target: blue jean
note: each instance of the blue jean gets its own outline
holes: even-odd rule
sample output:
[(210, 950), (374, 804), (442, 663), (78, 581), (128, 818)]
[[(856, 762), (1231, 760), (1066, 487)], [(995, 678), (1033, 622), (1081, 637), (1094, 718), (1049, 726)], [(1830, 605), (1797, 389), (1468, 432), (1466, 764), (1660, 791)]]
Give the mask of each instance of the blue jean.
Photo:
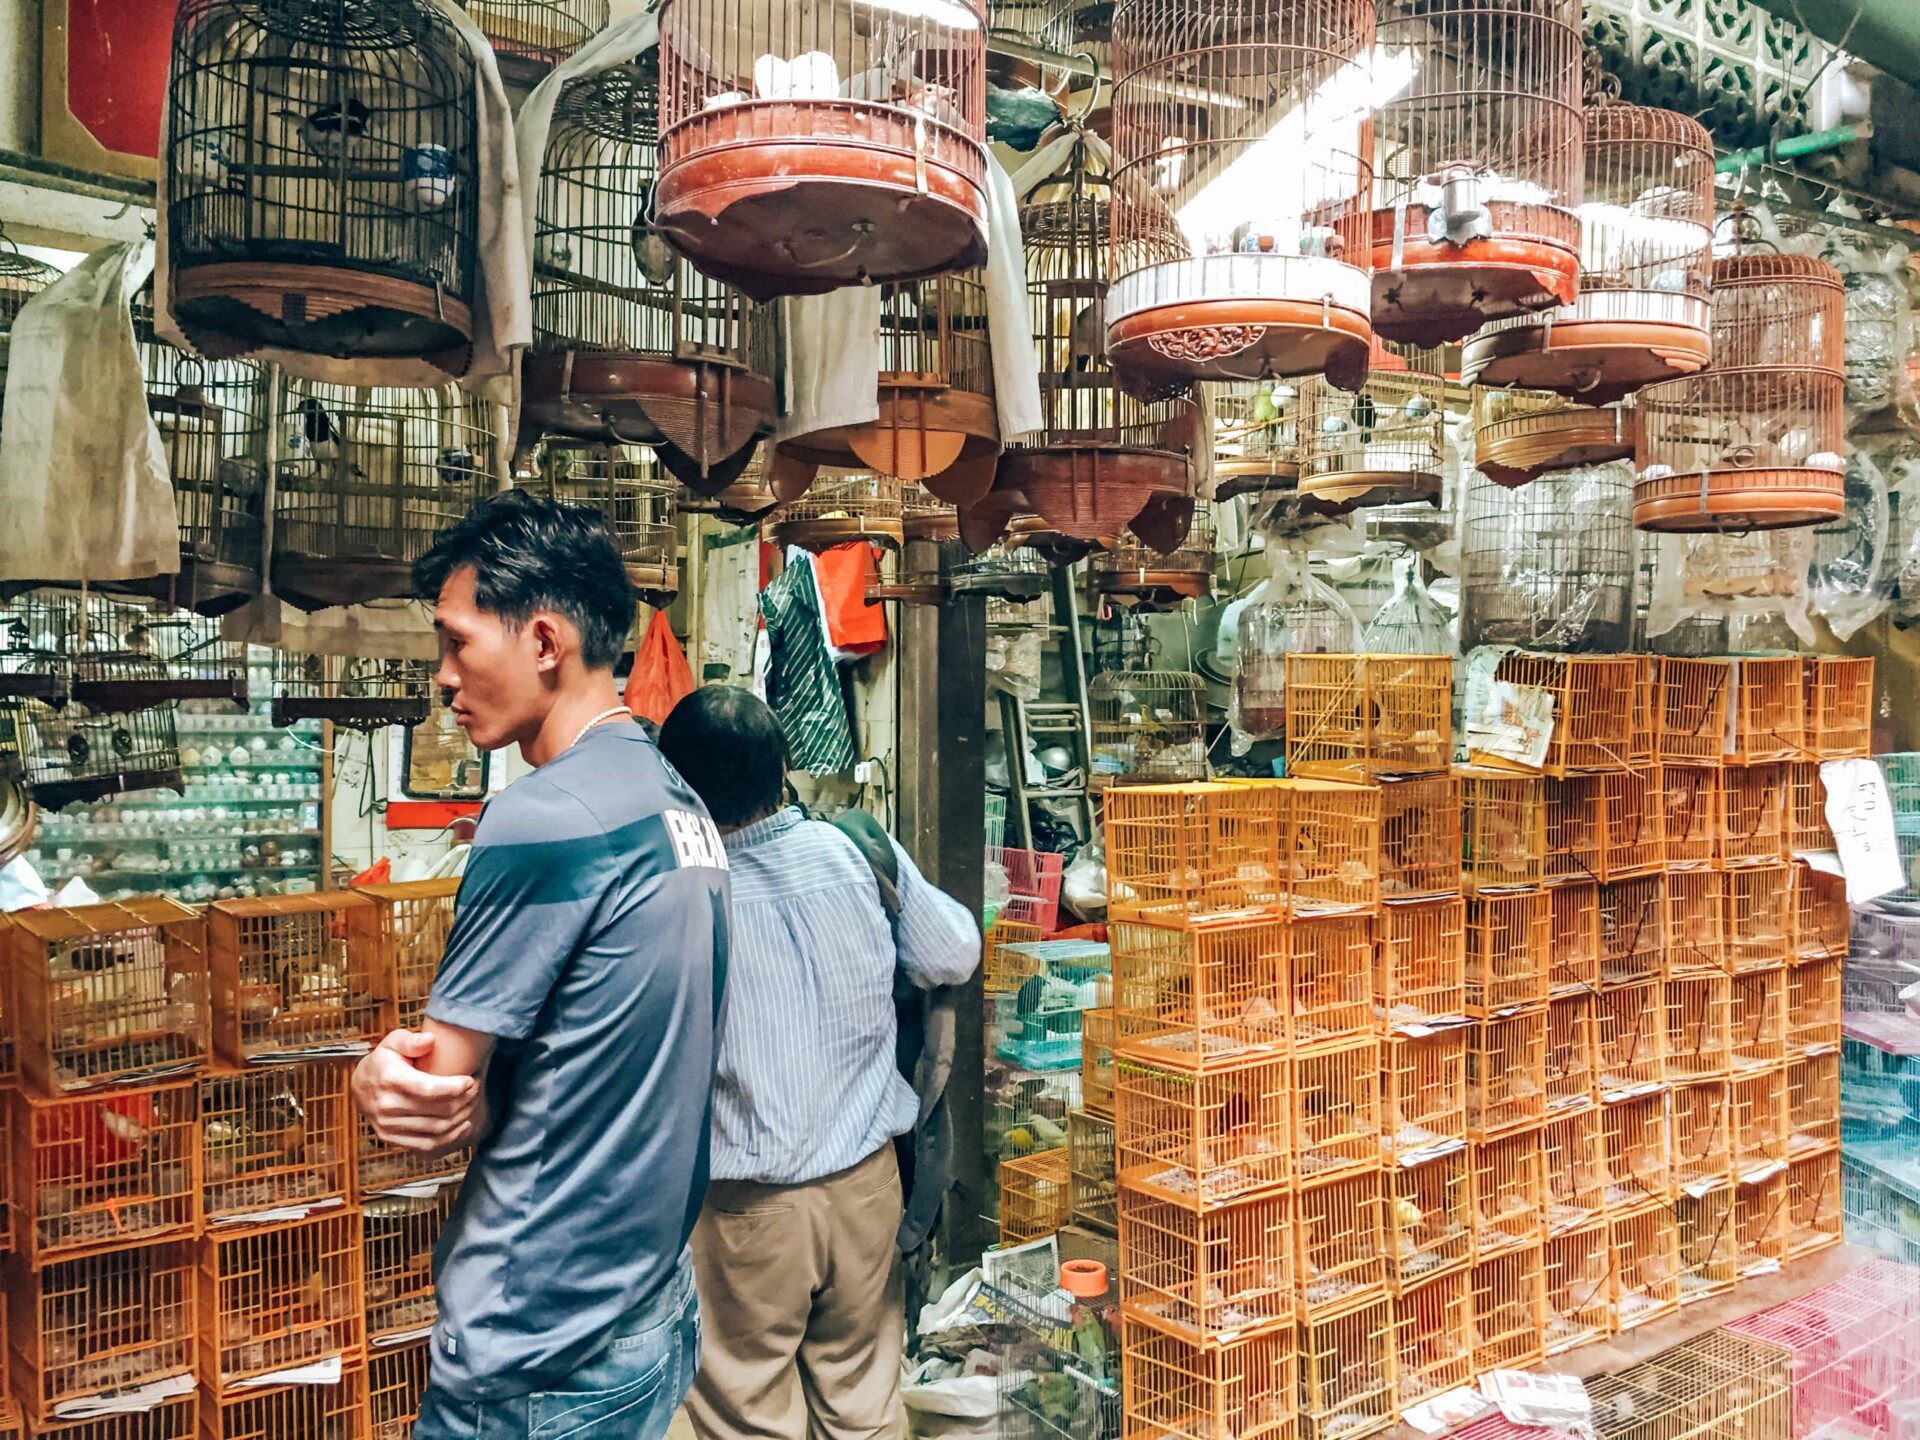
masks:
[(668, 1286), (657, 1303), (627, 1317), (605, 1350), (551, 1389), (498, 1401), (476, 1403), (448, 1395), (429, 1380), (411, 1440), (661, 1440), (694, 1379), (699, 1363), (700, 1325), (698, 1302), (689, 1267), (683, 1267), (682, 1277)]

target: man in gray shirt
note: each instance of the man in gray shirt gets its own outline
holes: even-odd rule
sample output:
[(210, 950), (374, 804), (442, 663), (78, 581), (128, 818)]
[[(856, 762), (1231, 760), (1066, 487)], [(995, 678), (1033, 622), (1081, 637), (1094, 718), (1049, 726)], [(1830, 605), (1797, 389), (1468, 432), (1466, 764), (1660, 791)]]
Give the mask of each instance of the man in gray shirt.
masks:
[(416, 1440), (522, 1440), (537, 1433), (635, 1440), (662, 1437), (697, 1368), (699, 1323), (687, 1245), (705, 1193), (714, 1038), (727, 950), (728, 857), (706, 809), (616, 698), (612, 670), (631, 626), (634, 598), (599, 516), (510, 492), (484, 502), (440, 538), (416, 569), (416, 587), (435, 598), (442, 685), (458, 722), (482, 751), (517, 743), (535, 771), (512, 784), (483, 811), (456, 905), (456, 917), (420, 1032), (394, 1032), (355, 1072), (355, 1097), (385, 1141), (431, 1153), (478, 1141), (471, 1167), (435, 1257), (439, 1316)]

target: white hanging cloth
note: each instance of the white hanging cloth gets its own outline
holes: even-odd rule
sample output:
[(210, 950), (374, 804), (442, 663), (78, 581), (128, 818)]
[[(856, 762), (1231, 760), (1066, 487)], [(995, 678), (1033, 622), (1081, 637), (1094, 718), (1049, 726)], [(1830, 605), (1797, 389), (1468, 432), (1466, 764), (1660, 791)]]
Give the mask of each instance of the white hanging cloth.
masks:
[[(531, 343), (531, 276), (522, 203), (532, 204), (521, 189), (511, 108), (491, 45), (466, 11), (453, 0), (423, 0), (456, 31), (475, 59), (476, 181), (478, 188), (476, 258), (480, 268), (471, 312), (473, 328), (471, 364), (458, 381), (471, 393), (499, 404), (516, 405), (516, 352)], [(331, 384), (425, 388), (441, 386), (454, 377), (426, 358), (345, 358), (267, 347), (247, 352), (250, 360), (278, 364), (293, 377)], [(171, 106), (163, 105), (155, 204), (159, 256), (155, 277), (155, 326), (160, 338), (191, 352), (193, 348), (171, 316), (168, 223)]]
[(376, 660), (437, 660), (438, 638), (432, 626), (430, 607), (420, 601), (398, 600), (304, 612), (266, 594), (222, 618), (222, 640), (264, 645), (299, 654), (344, 656)]
[(129, 303), (153, 269), (154, 247), (146, 242), (118, 242), (96, 251), (26, 304), (12, 323), (6, 380), (4, 442), (0, 449), (0, 580), (69, 582), (142, 579), (179, 572), (179, 525), (164, 443), (150, 415)]

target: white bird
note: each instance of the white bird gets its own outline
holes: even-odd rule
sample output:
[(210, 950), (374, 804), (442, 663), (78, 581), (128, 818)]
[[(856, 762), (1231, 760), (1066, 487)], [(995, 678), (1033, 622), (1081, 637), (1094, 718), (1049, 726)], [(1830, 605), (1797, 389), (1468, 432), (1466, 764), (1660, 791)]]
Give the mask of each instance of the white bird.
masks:
[(222, 140), (215, 135), (194, 135), (186, 140), (181, 150), (182, 174), (195, 188), (221, 190), (231, 188), (231, 158)]
[(558, 232), (542, 232), (535, 237), (534, 260), (536, 269), (563, 274), (570, 271), (573, 256), (573, 252), (564, 235)]
[(841, 92), (837, 66), (831, 55), (818, 51), (808, 51), (790, 60), (770, 54), (762, 54), (753, 65), (755, 92), (760, 99), (814, 99), (837, 98)]

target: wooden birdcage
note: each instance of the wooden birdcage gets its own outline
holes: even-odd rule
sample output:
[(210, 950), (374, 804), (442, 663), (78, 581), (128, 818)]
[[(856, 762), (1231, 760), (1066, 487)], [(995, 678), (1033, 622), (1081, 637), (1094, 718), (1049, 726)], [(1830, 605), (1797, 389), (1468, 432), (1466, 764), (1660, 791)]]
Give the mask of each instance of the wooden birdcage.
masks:
[(497, 487), (493, 407), (454, 387), (414, 390), (385, 387), (351, 387), (291, 380), (284, 397), (285, 441), (277, 471), (271, 588), (290, 604), (312, 609), (413, 596), (411, 568), (438, 535)]
[(1537, 776), (1469, 767), (1460, 769), (1463, 798), (1463, 883), (1469, 892), (1532, 888), (1545, 879), (1546, 809), (1542, 780)]
[[(1302, 1440), (1355, 1440), (1389, 1429), (1397, 1416), (1399, 1340), (1392, 1301), (1382, 1297), (1354, 1310), (1304, 1324), (1299, 1328), (1299, 1414)], [(1218, 1430), (1206, 1433), (1243, 1435), (1260, 1432)]]
[(1610, 1291), (1611, 1254), (1609, 1228), (1603, 1223), (1551, 1237), (1545, 1244), (1543, 1262), (1546, 1291), (1545, 1323), (1542, 1336), (1544, 1354), (1552, 1356), (1607, 1337), (1612, 1328), (1612, 1307)]
[(1713, 364), (1699, 375), (1646, 388), (1638, 397), (1641, 431), (1636, 457), (1635, 525), (1645, 531), (1754, 530), (1818, 524), (1843, 513), (1844, 300), (1841, 276), (1832, 266), (1809, 256), (1748, 251), (1717, 260), (1713, 268)]
[(362, 1199), (405, 1189), (418, 1191), (431, 1185), (446, 1185), (463, 1178), (471, 1157), (470, 1149), (459, 1149), (442, 1156), (429, 1157), (415, 1151), (398, 1149), (382, 1142), (362, 1114), (357, 1117), (355, 1148), (356, 1193)]
[(1787, 1068), (1788, 1125), (1788, 1153), (1792, 1160), (1840, 1146), (1841, 1063), (1838, 1047), (1790, 1059)]
[(459, 1194), (459, 1184), (446, 1184), (427, 1196), (393, 1195), (369, 1198), (363, 1205), (364, 1262), (367, 1342), (381, 1347), (421, 1337), (433, 1326), (437, 1313), (433, 1280), (433, 1251)]
[(209, 1075), (200, 1082), (203, 1211), (211, 1223), (233, 1223), (261, 1213), (331, 1200), (343, 1201), (353, 1194), (352, 1153), (354, 1129), (346, 1065), (323, 1059), (298, 1065), (277, 1065)]
[(1536, 1245), (1545, 1237), (1546, 1209), (1546, 1180), (1540, 1134), (1529, 1130), (1500, 1140), (1474, 1143), (1470, 1148), (1473, 1165), (1473, 1228), (1475, 1257), (1481, 1261), (1508, 1251)]
[(1729, 1183), (1733, 1174), (1731, 1117), (1727, 1084), (1716, 1080), (1697, 1083), (1675, 1085), (1670, 1092), (1670, 1165), (1674, 1186), (1679, 1189)]
[(8, 359), (10, 331), (19, 312), (29, 300), (60, 278), (62, 272), (52, 265), (21, 253), (16, 243), (0, 229), (0, 393), (4, 390)]
[(900, 481), (881, 475), (849, 475), (816, 481), (800, 498), (782, 505), (770, 516), (771, 535), (777, 543), (818, 551), (859, 540), (897, 549), (904, 540)]
[(1535, 1243), (1476, 1263), (1472, 1272), (1475, 1340), (1472, 1362), (1476, 1371), (1519, 1368), (1535, 1363), (1543, 1354), (1546, 1312), (1546, 1290), (1543, 1243)]
[(1382, 1144), (1385, 1155), (1403, 1168), (1421, 1166), (1427, 1158), (1460, 1149), (1466, 1140), (1466, 1034), (1458, 1025), (1425, 1033), (1395, 1034), (1383, 1043), (1384, 1083)]
[(1163, 500), (1177, 514), (1187, 514), (1188, 520), (1172, 525), (1173, 542), (1164, 549), (1142, 529), (1142, 519), (1107, 548), (1094, 553), (1088, 565), (1088, 583), (1094, 595), (1113, 604), (1144, 610), (1176, 608), (1183, 600), (1210, 597), (1219, 559), (1215, 550), (1212, 517), (1205, 506), (1196, 507), (1190, 498), (1160, 495), (1148, 504), (1148, 514)]
[(1205, 780), (1208, 774), (1206, 728), (1207, 710), (1203, 680), (1197, 674), (1165, 669), (1128, 669), (1102, 672), (1087, 684), (1087, 700), (1092, 722), (1091, 783), (1098, 787)]
[(1118, 787), (1103, 797), (1108, 850), (1109, 913), (1113, 918), (1272, 909), (1286, 889), (1280, 849), (1282, 790), (1276, 785), (1199, 782), (1182, 785)]
[(676, 503), (682, 512), (712, 514), (732, 525), (755, 525), (780, 503), (771, 483), (771, 459), (768, 447), (762, 446), (755, 449), (753, 457), (738, 479), (714, 496), (708, 496), (682, 485)]
[(1628, 465), (1605, 465), (1542, 474), (1523, 489), (1502, 488), (1480, 464), (1481, 475), (1468, 477), (1461, 532), (1461, 644), (1468, 652), (1485, 644), (1617, 653), (1627, 648), (1633, 626), (1634, 536), (1630, 520), (1632, 475)]
[(1666, 889), (1669, 877), (1654, 875), (1607, 883), (1599, 887), (1600, 936), (1599, 983), (1612, 986), (1662, 979), (1665, 959)]
[(380, 1348), (370, 1354), (368, 1361), (370, 1440), (410, 1440), (427, 1381), (431, 1351), (431, 1342), (423, 1340), (417, 1343)]
[(411, 727), (426, 721), (432, 709), (432, 665), (425, 661), (308, 654), (276, 649), (273, 656), (274, 688), (270, 715), (275, 726), (288, 726), (304, 720), (324, 720), (345, 728), (372, 731), (392, 726)]
[(1137, 1320), (1125, 1317), (1122, 1322), (1125, 1434), (1163, 1436), (1171, 1440), (1208, 1440), (1228, 1434), (1243, 1440), (1294, 1440), (1299, 1433), (1295, 1417), (1299, 1396), (1299, 1371), (1294, 1331), (1284, 1329), (1227, 1345), (1201, 1346)]
[(1725, 768), (1721, 774), (1721, 818), (1719, 830), (1719, 859), (1729, 869), (1754, 865), (1773, 867), (1788, 857), (1786, 829), (1789, 792), (1787, 765), (1751, 765)]
[(1606, 987), (1595, 999), (1596, 1094), (1604, 1101), (1657, 1089), (1666, 1080), (1664, 988), (1660, 981)]
[(1122, 1305), (1127, 1316), (1201, 1344), (1231, 1341), (1289, 1326), (1295, 1314), (1294, 1197), (1283, 1190), (1224, 1206), (1199, 1207), (1172, 1203), (1149, 1192), (1122, 1190), (1119, 1196), (1119, 1242), (1125, 1261), (1120, 1274)]
[(1424, 1026), (1436, 1021), (1456, 1021), (1466, 1016), (1465, 902), (1457, 897), (1383, 904), (1378, 925), (1379, 942), (1374, 993), (1388, 1027)]
[(1680, 1266), (1677, 1231), (1673, 1214), (1663, 1207), (1654, 1207), (1611, 1221), (1612, 1261), (1612, 1288), (1616, 1328), (1624, 1332), (1672, 1313), (1680, 1299)]
[(1457, 894), (1461, 888), (1462, 785), (1458, 776), (1450, 772), (1424, 778), (1384, 781), (1380, 787), (1382, 803), (1381, 886), (1383, 899), (1389, 902), (1411, 901)]
[(203, 1394), (203, 1440), (346, 1440), (367, 1434), (367, 1365), (347, 1364), (337, 1384), (297, 1384), (273, 1388), (251, 1388), (230, 1394), (207, 1393)]
[(1732, 1161), (1736, 1175), (1743, 1178), (1789, 1162), (1791, 1133), (1785, 1067), (1777, 1066), (1738, 1075), (1727, 1084)]
[(1785, 1174), (1775, 1174), (1762, 1181), (1738, 1185), (1734, 1192), (1733, 1239), (1735, 1268), (1743, 1278), (1770, 1274), (1787, 1258), (1788, 1185)]
[(1214, 499), (1225, 500), (1241, 495), (1281, 494), (1295, 489), (1300, 475), (1299, 387), (1270, 379), (1257, 382), (1218, 382), (1208, 388), (1214, 411)]
[(1304, 1322), (1352, 1308), (1355, 1304), (1385, 1292), (1386, 1278), (1387, 1227), (1384, 1174), (1378, 1167), (1300, 1186), (1297, 1192), (1296, 1261), (1294, 1269), (1298, 1315)]
[(1114, 284), (1105, 315), (1108, 348), (1129, 386), (1147, 392), (1183, 387), (1192, 380), (1260, 380), (1276, 375), (1330, 374), (1349, 390), (1363, 379), (1370, 340), (1367, 235), (1373, 137), (1367, 79), (1374, 24), (1373, 7), (1353, 0), (1325, 0), (1277, 10), (1244, 0), (1121, 0), (1113, 15)]
[(1841, 1156), (1837, 1150), (1790, 1162), (1787, 1172), (1787, 1258), (1796, 1259), (1841, 1242), (1843, 1235)]
[(1722, 974), (1729, 971), (1727, 923), (1730, 915), (1726, 892), (1729, 876), (1716, 870), (1673, 871), (1665, 878), (1665, 949), (1667, 978)]
[(610, 446), (650, 445), (668, 475), (698, 491), (716, 494), (740, 478), (775, 417), (773, 315), (682, 261), (651, 226), (659, 113), (659, 61), (652, 51), (637, 60), (569, 81), (557, 99), (542, 166), (533, 243), (535, 340), (522, 365), (522, 433), (568, 436)]
[[(1127, 1058), (1123, 1041), (1116, 1063), (1116, 1140), (1120, 1188), (1149, 1191), (1188, 1206), (1230, 1202), (1287, 1185), (1293, 1177), (1291, 1066), (1285, 1057), (1230, 1058), (1199, 1071), (1163, 1069)], [(1362, 1093), (1378, 1077), (1370, 1075), (1357, 1080)], [(1371, 1138), (1377, 1164), (1379, 1142), (1376, 1132)]]
[(1668, 764), (1661, 766), (1663, 792), (1664, 830), (1669, 870), (1689, 869), (1712, 865), (1720, 858), (1721, 844), (1723, 772), (1717, 766)]
[(1463, 380), (1495, 386), (1521, 386), (1567, 394), (1593, 406), (1615, 402), (1645, 385), (1698, 373), (1711, 359), (1709, 284), (1714, 205), (1714, 143), (1707, 128), (1687, 114), (1625, 103), (1603, 90), (1589, 95), (1585, 115), (1585, 181), (1580, 216), (1580, 293), (1569, 307), (1494, 323), (1466, 343), (1462, 365)]
[(350, 943), (351, 911), (373, 904), (351, 890), (218, 901), (206, 910), (207, 940), (212, 962), (215, 1048), (222, 1058), (233, 1064), (362, 1050), (381, 1036), (381, 975), (376, 956)]
[(1399, 1404), (1403, 1410), (1473, 1381), (1472, 1338), (1472, 1291), (1470, 1274), (1463, 1270), (1397, 1290), (1394, 1305), (1399, 1350), (1397, 1368)]
[(1502, 656), (1495, 672), (1496, 679), (1519, 687), (1543, 690), (1553, 697), (1553, 725), (1541, 771), (1550, 776), (1615, 771), (1628, 765), (1639, 745), (1641, 671), (1638, 657), (1628, 654), (1598, 655), (1556, 655), (1515, 651)]
[(1115, 1042), (1118, 1053), (1159, 1063), (1184, 1066), (1252, 1051), (1284, 1051), (1290, 1039), (1290, 931), (1278, 916), (1240, 914), (1156, 922), (1115, 920), (1110, 929), (1114, 971)]
[(1714, 1188), (1694, 1187), (1676, 1196), (1675, 1211), (1677, 1251), (1681, 1265), (1679, 1301), (1684, 1306), (1730, 1291), (1740, 1278), (1735, 1222), (1736, 1190), (1725, 1181)]
[(1870, 753), (1875, 669), (1872, 657), (1808, 656), (1802, 661), (1805, 692), (1803, 715), (1805, 728), (1802, 752), (1808, 759), (1821, 761), (1863, 757)]
[(1584, 1227), (1605, 1215), (1608, 1183), (1603, 1112), (1595, 1107), (1562, 1113), (1549, 1120), (1541, 1130), (1540, 1141), (1546, 1177), (1545, 1218), (1549, 1238)]
[(1381, 1051), (1379, 1042), (1369, 1038), (1339, 1042), (1294, 1057), (1291, 1070), (1292, 1128), (1296, 1167), (1301, 1185), (1318, 1184), (1341, 1174), (1377, 1169), (1382, 1155), (1382, 1103)]
[(1474, 1023), (1468, 1030), (1468, 1121), (1470, 1137), (1484, 1141), (1537, 1125), (1548, 1113), (1546, 1089), (1547, 1014), (1544, 1006)]
[(903, 542), (897, 555), (881, 554), (879, 572), (866, 583), (865, 594), (867, 601), (896, 601), (910, 604), (937, 605), (949, 598), (951, 574), (972, 559), (960, 538), (957, 509), (918, 484), (903, 485), (901, 497)]
[(455, 25), (424, 0), (310, 0), (266, 5), (245, 0), (190, 0), (177, 10), (163, 130), (172, 315), (201, 354), (222, 360), (266, 346), (330, 356), (423, 357), (456, 378), (469, 368), (480, 284), (480, 149), (478, 60)]
[(365, 1330), (361, 1215), (350, 1208), (268, 1226), (211, 1230), (201, 1242), (200, 1377), (209, 1393), (228, 1396), (278, 1371), (339, 1356), (351, 1362), (363, 1353)]
[(1784, 1063), (1788, 1054), (1788, 978), (1786, 969), (1778, 967), (1735, 976), (1732, 983), (1731, 1028), (1732, 1071), (1737, 1074), (1744, 1071), (1776, 1068)]
[(1388, 1226), (1388, 1280), (1402, 1294), (1411, 1285), (1424, 1283), (1440, 1275), (1462, 1271), (1472, 1261), (1472, 1158), (1464, 1142), (1456, 1142), (1453, 1147), (1415, 1159), (1397, 1157), (1385, 1167)]
[(60, 1094), (99, 1085), (131, 1082), (200, 1068), (209, 1056), (208, 961), (204, 925), (197, 911), (158, 896), (126, 902), (19, 911), (0, 937), (6, 942), (10, 993), (20, 1071), (43, 1094)]
[(1545, 1072), (1549, 1114), (1557, 1115), (1590, 1106), (1596, 1076), (1595, 1019), (1596, 994), (1576, 991), (1551, 1000), (1548, 1010), (1549, 1022)]
[(1070, 1156), (1065, 1145), (1014, 1159), (1001, 1159), (998, 1165), (1000, 1245), (1006, 1247), (1052, 1236), (1071, 1221)]
[(1786, 971), (1786, 1054), (1790, 1061), (1830, 1054), (1840, 1048), (1843, 1022), (1843, 958), (1800, 961)]
[(1673, 1187), (1669, 1142), (1666, 1096), (1658, 1092), (1607, 1103), (1602, 1112), (1606, 1170), (1608, 1178), (1606, 1197), (1609, 1214), (1616, 1217), (1666, 1205)]
[(676, 520), (679, 483), (665, 467), (663, 448), (559, 439), (549, 434), (533, 458), (530, 471), (516, 476), (516, 487), (561, 503), (583, 507), (599, 514), (640, 599), (659, 608), (669, 604), (680, 589), (679, 535)]
[(1375, 343), (1369, 375), (1356, 390), (1344, 390), (1325, 376), (1311, 376), (1301, 382), (1299, 491), (1341, 514), (1362, 507), (1440, 502), (1446, 463), (1445, 420), (1446, 383), (1439, 351), (1397, 350)]
[(176, 1376), (192, 1376), (195, 1367), (196, 1271), (192, 1245), (176, 1241), (132, 1246), (9, 1273), (8, 1296), (18, 1395), (30, 1417), (52, 1424), (72, 1402), (130, 1391)]
[(1142, 401), (1117, 384), (1108, 362), (1106, 319), (1110, 312), (1109, 228), (1114, 212), (1108, 178), (1094, 169), (1089, 138), (1082, 135), (1062, 175), (1030, 192), (1020, 211), (1030, 323), (1038, 354), (1043, 428), (1010, 443), (1001, 460), (995, 490), (1017, 495), (1022, 505), (1063, 536), (1091, 542), (1110, 541), (1130, 525), (1155, 494), (1187, 495), (1193, 488), (1193, 452), (1203, 442), (1197, 404), (1184, 396)]
[(262, 583), (269, 389), (264, 368), (240, 359), (213, 360), (193, 355), (165, 343), (154, 334), (150, 297), (143, 294), (134, 305), (134, 329), (146, 386), (148, 409), (166, 452), (180, 532), (180, 568), (178, 574), (116, 584), (209, 616), (225, 613), (259, 593)]
[(1600, 879), (1605, 828), (1605, 794), (1602, 776), (1592, 775), (1546, 780), (1546, 881), (1551, 884), (1572, 880)]
[(1378, 10), (1378, 52), (1373, 79), (1377, 155), (1372, 222), (1373, 324), (1382, 337), (1430, 346), (1462, 338), (1489, 321), (1570, 303), (1577, 293), (1583, 156), (1579, 6), (1571, 1), (1487, 7), (1468, 0), (1390, 0)]
[(55, 706), (63, 705), (69, 696), (73, 669), (73, 654), (81, 647), (87, 613), (80, 592), (47, 588), (25, 591), (0, 606), (0, 698), (11, 700), (39, 700)]
[(1116, 1234), (1118, 1225), (1117, 1158), (1113, 1117), (1082, 1109), (1068, 1112), (1068, 1146), (1070, 1174), (1070, 1207), (1074, 1224), (1106, 1234)]
[(1287, 773), (1352, 779), (1429, 774), (1446, 771), (1451, 749), (1452, 661), (1450, 656), (1288, 654), (1286, 660)]
[(1591, 880), (1557, 884), (1549, 893), (1555, 941), (1548, 980), (1550, 997), (1592, 993), (1600, 985), (1604, 950), (1602, 927), (1601, 887)]
[(162, 1238), (191, 1238), (201, 1226), (196, 1084), (189, 1082), (121, 1089), (65, 1100), (38, 1100), (16, 1091), (10, 1097), (13, 1172), (18, 1190), (14, 1228), (16, 1251), (31, 1267)]
[(1736, 974), (1779, 967), (1793, 956), (1794, 914), (1791, 868), (1784, 864), (1768, 864), (1727, 870), (1726, 875), (1725, 953), (1727, 970)]
[(1474, 466), (1492, 483), (1509, 488), (1524, 486), (1546, 472), (1630, 460), (1634, 454), (1636, 415), (1630, 405), (1596, 406), (1576, 404), (1548, 392), (1475, 386), (1473, 393)]
[(660, 9), (661, 118), (660, 171), (651, 206), (655, 224), (702, 270), (763, 300), (782, 294), (815, 294), (852, 284), (905, 280), (979, 265), (986, 257), (987, 176), (984, 140), (986, 7), (964, 0), (873, 13), (856, 4), (741, 6), (713, 0), (671, 0)]
[(381, 1022), (385, 1028), (418, 1029), (452, 924), (459, 877), (359, 886), (354, 892), (371, 903), (347, 910), (349, 945), (362, 953), (370, 972), (381, 977), (377, 985), (387, 1010)]
[(1551, 990), (1555, 947), (1554, 910), (1550, 893), (1541, 889), (1474, 894), (1468, 901), (1466, 1002), (1469, 1013), (1482, 1018), (1517, 1009), (1544, 1004)]
[[(131, 1415), (107, 1415), (95, 1419), (40, 1425), (31, 1433), (46, 1440), (200, 1440), (198, 1394), (191, 1392), (161, 1401), (148, 1410)], [(0, 1440), (21, 1440), (20, 1413), (11, 1401), (0, 1401)]]
[(610, 16), (609, 0), (465, 0), (465, 7), (501, 60), (529, 62), (539, 68), (558, 64), (607, 26)]
[(35, 805), (47, 811), (130, 791), (164, 788), (185, 792), (173, 709), (169, 706), (127, 712), (90, 713), (77, 707), (61, 709), (33, 700), (13, 700), (0, 705), (0, 749), (17, 755), (19, 775)]
[(1826, 791), (1821, 775), (1821, 762), (1811, 760), (1791, 763), (1787, 768), (1787, 842), (1790, 853), (1832, 851), (1837, 848), (1825, 814)]
[(1664, 1026), (1662, 1046), (1666, 1078), (1677, 1082), (1725, 1077), (1732, 1069), (1732, 982), (1729, 976), (1700, 975), (1666, 981), (1663, 994)]

